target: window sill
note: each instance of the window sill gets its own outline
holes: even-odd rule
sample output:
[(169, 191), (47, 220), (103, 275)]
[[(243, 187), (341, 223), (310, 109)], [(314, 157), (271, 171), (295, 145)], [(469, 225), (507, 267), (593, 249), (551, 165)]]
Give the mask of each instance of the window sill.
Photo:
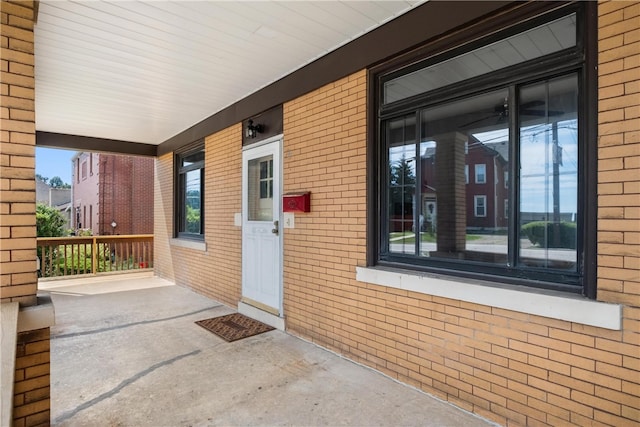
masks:
[(621, 318), (622, 306), (618, 304), (612, 304), (588, 300), (577, 295), (569, 295), (556, 292), (533, 289), (524, 291), (507, 286), (494, 285), (488, 286), (462, 282), (440, 277), (397, 269), (376, 267), (356, 267), (356, 280), (378, 285), (473, 303), (540, 316), (614, 330), (621, 330), (622, 323)]
[(188, 239), (180, 238), (172, 238), (170, 241), (170, 245), (173, 246), (181, 247), (205, 252), (207, 250), (206, 241), (200, 241)]

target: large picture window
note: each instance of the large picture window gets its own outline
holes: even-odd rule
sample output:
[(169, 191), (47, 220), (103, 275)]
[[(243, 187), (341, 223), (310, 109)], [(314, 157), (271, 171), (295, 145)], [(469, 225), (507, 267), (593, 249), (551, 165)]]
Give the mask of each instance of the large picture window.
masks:
[(585, 159), (589, 149), (587, 145), (585, 61), (584, 25), (580, 6), (533, 20), (516, 33), (511, 29), (509, 34), (443, 60), (433, 59), (378, 75), (379, 105), (378, 175), (380, 179), (377, 263), (408, 264), (437, 272), (483, 278), (492, 277), (502, 281), (581, 292), (584, 286), (585, 216)]
[(182, 237), (199, 239), (203, 239), (204, 232), (204, 149), (202, 146), (185, 153), (178, 154), (176, 157), (177, 182), (176, 219), (176, 233), (178, 237)]

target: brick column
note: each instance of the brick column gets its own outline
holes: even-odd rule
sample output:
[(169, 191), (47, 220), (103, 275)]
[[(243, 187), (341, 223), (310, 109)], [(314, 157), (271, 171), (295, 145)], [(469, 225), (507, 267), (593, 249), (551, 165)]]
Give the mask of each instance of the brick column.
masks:
[(17, 301), (23, 305), (35, 305), (37, 288), (35, 202), (35, 114), (34, 101), (35, 93), (34, 70), (34, 6), (32, 1), (2, 1), (0, 5), (1, 17), (0, 26), (1, 54), (0, 143), (0, 298), (2, 302)]
[(50, 328), (43, 328), (35, 330), (18, 333), (14, 391), (13, 426), (44, 426), (50, 424)]
[(454, 131), (454, 133), (440, 135), (434, 138), (436, 142), (436, 166), (437, 212), (437, 255), (442, 256), (448, 256), (465, 252), (466, 224), (465, 163), (465, 143), (467, 139), (466, 135)]
[(50, 413), (50, 334), (49, 323), (42, 325), (33, 314), (37, 300), (36, 231), (35, 203), (36, 199), (35, 180), (35, 104), (34, 51), (34, 27), (35, 13), (33, 1), (15, 1), (1, 0), (0, 5), (0, 39), (1, 43), (0, 114), (0, 301), (5, 302), (16, 301), (20, 303), (22, 310), (27, 310), (23, 317), (30, 318), (31, 322), (19, 322), (18, 329), (14, 387), (13, 426), (49, 425)]

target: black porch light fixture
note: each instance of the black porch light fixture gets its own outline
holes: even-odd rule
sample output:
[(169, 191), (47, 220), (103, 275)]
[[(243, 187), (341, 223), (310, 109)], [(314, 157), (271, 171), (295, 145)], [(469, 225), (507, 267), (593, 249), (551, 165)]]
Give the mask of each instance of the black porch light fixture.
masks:
[(253, 120), (249, 119), (248, 122), (245, 133), (246, 138), (255, 138), (258, 133), (263, 133), (264, 131), (264, 126), (261, 124), (256, 124), (255, 126)]

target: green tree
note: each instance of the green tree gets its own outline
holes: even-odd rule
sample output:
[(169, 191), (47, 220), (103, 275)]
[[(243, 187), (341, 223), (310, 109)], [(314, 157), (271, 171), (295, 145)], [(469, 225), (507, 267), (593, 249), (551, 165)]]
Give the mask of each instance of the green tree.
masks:
[(56, 209), (41, 203), (36, 204), (36, 214), (37, 236), (40, 237), (58, 237), (64, 235), (64, 230), (65, 220), (61, 213)]
[(401, 186), (414, 185), (416, 184), (416, 180), (414, 164), (414, 159), (407, 159), (403, 154), (400, 159), (390, 164), (390, 184), (394, 186)]
[(62, 179), (58, 176), (53, 176), (49, 181), (49, 185), (53, 188), (71, 188), (70, 184), (64, 183)]
[(186, 227), (186, 231), (190, 233), (196, 233), (196, 234), (200, 233), (200, 209), (196, 209), (188, 205), (187, 204)]
[(43, 176), (39, 174), (35, 174), (35, 177), (41, 181), (45, 183), (47, 183), (47, 182), (49, 178), (47, 177), (43, 177)]
[(399, 216), (409, 220), (413, 214), (413, 200), (417, 180), (415, 172), (415, 164), (414, 159), (408, 159), (403, 155), (399, 160), (390, 162), (389, 192), (390, 214), (397, 217)]

